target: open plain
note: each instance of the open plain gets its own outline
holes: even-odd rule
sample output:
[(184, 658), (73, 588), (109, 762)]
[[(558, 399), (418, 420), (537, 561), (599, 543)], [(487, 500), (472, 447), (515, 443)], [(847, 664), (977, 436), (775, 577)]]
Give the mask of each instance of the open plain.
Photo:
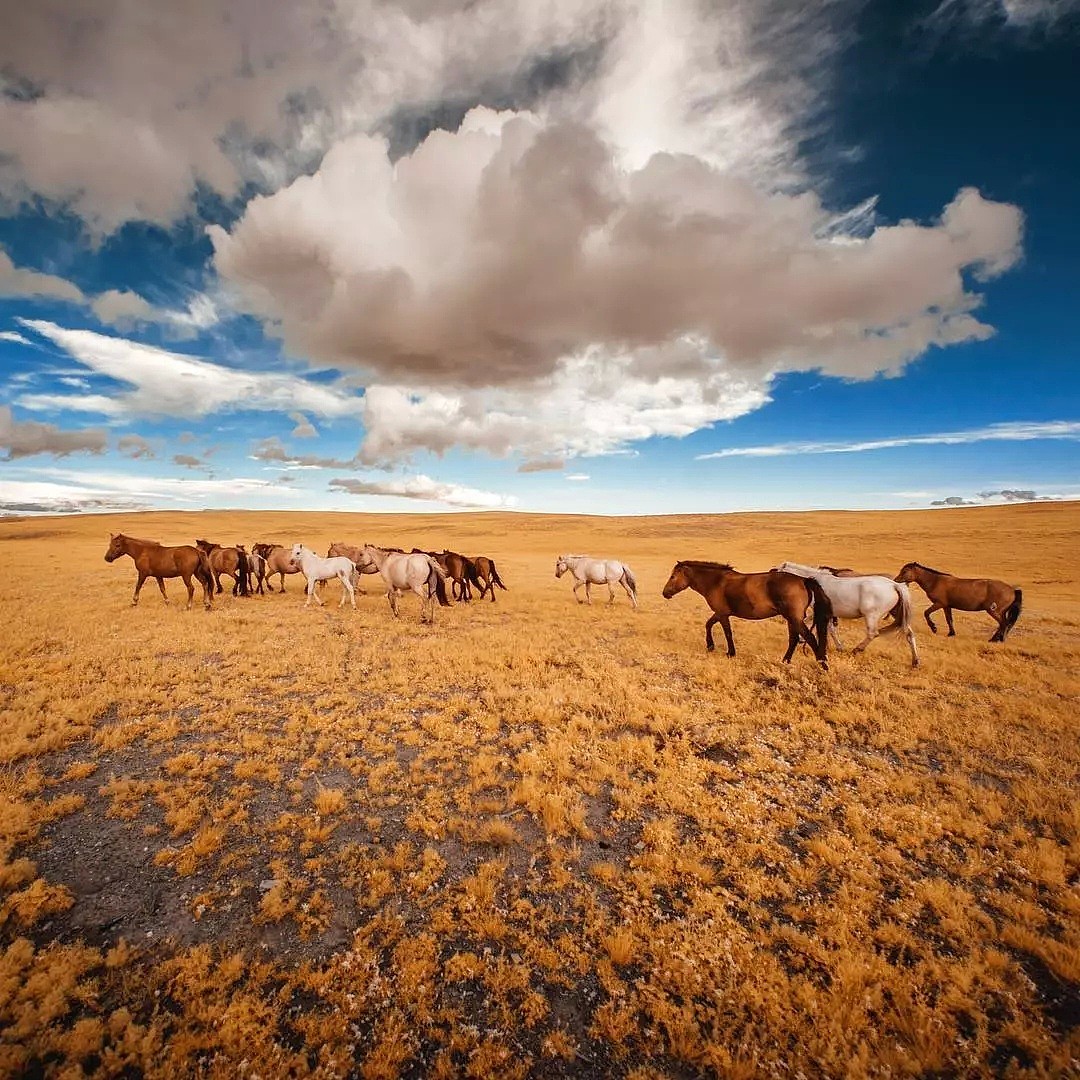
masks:
[[(0, 1072), (10, 1075), (241, 1076), (620, 1076), (1067, 1075), (1080, 1060), (1080, 504), (1035, 505), (923, 512), (769, 514), (656, 518), (205, 512), (34, 519), (0, 523), (0, 709)], [(802, 648), (783, 666), (784, 624), (734, 622), (737, 658), (704, 652), (705, 602), (690, 592), (665, 602), (659, 592), (676, 558), (718, 559), (752, 571), (788, 558), (893, 573), (912, 558), (959, 574), (999, 576), (1024, 588), (1024, 614), (1005, 645), (987, 643), (994, 625), (985, 614), (956, 614), (958, 637), (931, 636), (921, 616), (925, 597), (913, 588), (922, 666), (912, 671), (903, 645), (881, 638), (863, 655), (833, 654), (826, 674)], [(151, 580), (132, 609), (133, 564), (102, 561), (110, 530), (172, 542), (302, 541), (322, 553), (334, 539), (492, 555), (509, 590), (488, 601), (437, 609), (435, 626), (420, 626), (414, 597), (394, 622), (376, 578), (364, 576), (357, 610), (337, 608), (338, 584), (326, 587), (326, 608), (304, 610), (301, 577), (288, 577), (286, 595), (216, 598), (213, 611), (185, 610), (178, 580), (165, 607)], [(566, 550), (625, 558), (638, 577), (641, 611), (594, 588), (594, 606), (576, 605), (553, 563)]]

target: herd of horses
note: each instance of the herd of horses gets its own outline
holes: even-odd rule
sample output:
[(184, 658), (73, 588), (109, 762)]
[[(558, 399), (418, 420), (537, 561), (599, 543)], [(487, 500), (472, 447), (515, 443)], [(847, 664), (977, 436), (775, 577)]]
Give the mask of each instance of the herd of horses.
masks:
[[(923, 615), (932, 633), (939, 631), (931, 616), (943, 610), (949, 636), (954, 636), (953, 611), (986, 611), (998, 625), (989, 641), (1002, 643), (1020, 618), (1023, 590), (1003, 581), (986, 578), (963, 578), (910, 561), (893, 577), (828, 566), (785, 562), (764, 572), (741, 573), (728, 564), (698, 560), (677, 561), (661, 593), (667, 600), (688, 588), (701, 594), (713, 612), (705, 625), (706, 649), (714, 650), (713, 627), (719, 623), (725, 635), (728, 657), (736, 655), (730, 619), (759, 620), (781, 616), (788, 626), (788, 644), (783, 659), (789, 663), (800, 641), (809, 647), (825, 671), (829, 638), (841, 650), (837, 621), (862, 619), (867, 633), (853, 651), (861, 652), (880, 634), (899, 633), (908, 643), (913, 668), (920, 662), (912, 621), (911, 584), (917, 584), (931, 602)], [(433, 622), (435, 605), (472, 601), (474, 588), (494, 602), (496, 587), (506, 590), (493, 560), (485, 556), (469, 557), (447, 550), (440, 552), (333, 543), (324, 558), (301, 544), (254, 543), (250, 554), (242, 544), (229, 547), (199, 539), (194, 546), (170, 546), (113, 533), (104, 559), (110, 563), (125, 555), (132, 558), (138, 574), (132, 603), (137, 605), (141, 588), (149, 576), (154, 578), (167, 604), (164, 579), (182, 577), (192, 607), (195, 581), (203, 587), (205, 608), (210, 609), (214, 592), (222, 592), (221, 575), (234, 578), (234, 595), (273, 592), (272, 578), (279, 575), (282, 594), (286, 575), (303, 574), (307, 583), (305, 606), (324, 603), (317, 590), (319, 583), (337, 578), (342, 584), (341, 606), (349, 599), (355, 608), (355, 587), (363, 574), (381, 575), (393, 615), (399, 616), (399, 596), (413, 591), (421, 600), (421, 621)], [(624, 589), (634, 610), (638, 606), (636, 578), (628, 565), (620, 560), (565, 554), (556, 559), (555, 576), (572, 575), (574, 596), (581, 603), (591, 604), (591, 585), (606, 585), (613, 604), (616, 584)], [(585, 600), (577, 593), (584, 586)]]

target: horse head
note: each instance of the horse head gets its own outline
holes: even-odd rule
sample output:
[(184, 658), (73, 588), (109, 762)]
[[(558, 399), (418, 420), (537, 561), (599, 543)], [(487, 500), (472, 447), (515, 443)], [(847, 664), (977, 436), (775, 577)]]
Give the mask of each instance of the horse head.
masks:
[(561, 578), (562, 575), (569, 570), (568, 560), (569, 556), (565, 555), (560, 555), (556, 561), (555, 572), (556, 578)]
[(110, 534), (110, 542), (107, 550), (104, 556), (105, 561), (110, 563), (114, 561), (125, 553), (124, 546), (125, 535), (121, 534)]
[(689, 576), (687, 568), (683, 562), (677, 562), (674, 567), (662, 591), (664, 598), (669, 599), (690, 586)]
[(903, 566), (894, 579), (895, 582), (902, 583), (910, 583), (918, 581), (919, 564), (915, 562), (909, 562)]

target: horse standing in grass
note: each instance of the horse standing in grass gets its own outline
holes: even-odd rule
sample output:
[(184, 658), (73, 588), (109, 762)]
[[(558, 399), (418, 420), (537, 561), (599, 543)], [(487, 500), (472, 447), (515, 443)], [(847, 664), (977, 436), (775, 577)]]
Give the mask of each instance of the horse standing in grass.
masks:
[(274, 591), (271, 579), (275, 575), (280, 575), (280, 587), (278, 591), (283, 594), (286, 590), (284, 582), (286, 574), (293, 574), (300, 573), (300, 567), (292, 562), (288, 549), (281, 545), (261, 542), (253, 544), (253, 551), (265, 560), (266, 570), (266, 577), (270, 591)]
[(109, 564), (125, 554), (132, 557), (138, 576), (131, 606), (138, 605), (140, 591), (147, 577), (155, 577), (164, 602), (168, 602), (163, 579), (181, 577), (188, 592), (187, 610), (191, 608), (194, 594), (193, 578), (203, 586), (205, 609), (211, 610), (214, 581), (207, 555), (196, 547), (184, 546), (165, 547), (157, 542), (128, 537), (123, 534), (110, 534), (110, 542), (104, 557)]
[(352, 545), (342, 542), (334, 542), (328, 547), (327, 558), (343, 556), (352, 560), (359, 574), (377, 574), (379, 569), (370, 563), (365, 563), (363, 556), (364, 545)]
[(196, 546), (208, 556), (215, 582), (217, 594), (223, 592), (220, 575), (224, 574), (234, 578), (233, 595), (250, 596), (249, 575), (249, 563), (247, 553), (242, 546), (224, 547), (214, 542), (201, 539), (196, 541)]
[[(881, 633), (900, 632), (906, 637), (911, 654), (911, 667), (919, 666), (919, 658), (914, 632), (911, 626), (911, 597), (907, 586), (884, 576), (839, 576), (816, 567), (786, 561), (773, 569), (805, 578), (815, 578), (830, 601), (834, 618), (829, 621), (829, 629), (838, 650), (842, 648), (836, 625), (836, 619), (864, 619), (866, 628), (866, 636), (854, 649), (855, 654), (861, 652)], [(884, 630), (879, 629), (881, 619), (899, 606), (899, 619)]]
[[(731, 616), (754, 621), (781, 615), (788, 624), (788, 648), (782, 660), (789, 663), (800, 638), (809, 644), (823, 669), (828, 670), (826, 655), (829, 623), (832, 617), (831, 603), (817, 580), (776, 571), (742, 574), (729, 565), (706, 561), (684, 560), (676, 563), (663, 590), (666, 600), (689, 587), (704, 597), (714, 613), (705, 624), (706, 649), (712, 651), (715, 647), (711, 628), (719, 621), (725, 634), (729, 658), (736, 655), (730, 622)], [(816, 636), (803, 622), (812, 603)]]
[(591, 605), (591, 584), (607, 584), (609, 591), (609, 604), (613, 604), (615, 599), (614, 584), (618, 583), (624, 588), (634, 609), (638, 607), (637, 598), (636, 581), (632, 572), (628, 566), (620, 561), (599, 559), (584, 555), (560, 555), (556, 561), (555, 576), (559, 578), (568, 571), (572, 573), (575, 583), (572, 591), (580, 604), (582, 602), (577, 595), (579, 587), (585, 586), (586, 599), (584, 602)]
[(291, 560), (299, 566), (307, 582), (307, 599), (304, 606), (308, 607), (314, 598), (321, 607), (324, 602), (316, 593), (316, 583), (337, 578), (342, 583), (342, 592), (339, 607), (344, 605), (347, 596), (355, 609), (356, 605), (353, 581), (357, 574), (357, 568), (349, 558), (342, 556), (327, 558), (320, 557), (302, 544), (298, 543), (292, 547)]
[(967, 611), (987, 611), (998, 624), (998, 628), (990, 638), (989, 642), (1003, 642), (1020, 617), (1022, 606), (1022, 590), (999, 580), (959, 578), (948, 573), (932, 569), (915, 562), (908, 562), (896, 576), (895, 581), (918, 584), (932, 602), (923, 615), (932, 632), (937, 634), (937, 628), (930, 616), (936, 611), (943, 608), (948, 629), (948, 636), (955, 636), (952, 615), (952, 609)]
[(490, 601), (495, 603), (495, 586), (508, 591), (498, 574), (494, 560), (484, 556), (475, 556), (470, 561), (475, 572), (471, 582), (479, 588), (478, 598), (482, 600), (486, 592), (490, 591)]
[(375, 565), (387, 585), (387, 598), (394, 616), (399, 617), (398, 597), (405, 591), (413, 591), (421, 599), (421, 622), (434, 623), (435, 599), (442, 606), (450, 606), (445, 585), (448, 575), (436, 559), (426, 553), (393, 553), (367, 544), (363, 550), (364, 565)]

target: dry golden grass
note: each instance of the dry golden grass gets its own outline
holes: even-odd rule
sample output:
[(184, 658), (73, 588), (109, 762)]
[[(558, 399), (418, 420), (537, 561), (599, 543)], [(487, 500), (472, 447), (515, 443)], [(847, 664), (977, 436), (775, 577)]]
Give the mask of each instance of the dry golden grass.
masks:
[[(1080, 1020), (1080, 720), (1080, 505), (1033, 506), (939, 512), (601, 519), (494, 515), (389, 517), (246, 513), (160, 514), (1, 523), (0, 1074), (453, 1076), (1063, 1075), (1078, 1067)], [(961, 573), (991, 573), (1024, 586), (1025, 614), (1005, 647), (989, 645), (990, 618), (958, 613), (955, 640), (919, 631), (924, 665), (912, 671), (902, 648), (878, 641), (865, 656), (836, 655), (826, 675), (802, 652), (785, 668), (783, 625), (735, 623), (737, 659), (703, 651), (704, 601), (658, 594), (678, 557), (718, 558), (754, 570), (788, 557), (894, 572), (910, 558)], [(212, 613), (163, 605), (152, 583), (132, 610), (133, 565), (102, 561), (110, 528), (181, 543), (205, 534), (226, 541), (301, 540), (320, 550), (337, 538), (492, 554), (509, 589), (496, 602), (439, 609), (435, 627), (419, 626), (414, 598), (396, 623), (369, 576), (357, 608), (304, 610), (298, 577), (284, 596), (218, 599)], [(565, 549), (624, 557), (638, 575), (643, 609), (576, 606), (552, 564)]]

